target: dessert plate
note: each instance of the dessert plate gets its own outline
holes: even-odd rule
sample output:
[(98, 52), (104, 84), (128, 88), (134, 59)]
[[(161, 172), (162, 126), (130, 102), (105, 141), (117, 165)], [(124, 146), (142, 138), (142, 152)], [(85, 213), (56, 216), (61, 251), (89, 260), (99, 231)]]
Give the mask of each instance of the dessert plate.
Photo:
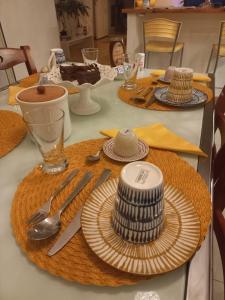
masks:
[(155, 97), (160, 103), (165, 104), (171, 106), (173, 106), (185, 108), (189, 108), (203, 104), (208, 100), (208, 96), (204, 93), (201, 91), (194, 88), (192, 90), (192, 99), (189, 101), (184, 103), (180, 103), (169, 100), (167, 98), (168, 87), (164, 87), (160, 88), (157, 88), (154, 95)]
[(149, 147), (144, 141), (139, 139), (138, 142), (138, 150), (137, 154), (133, 155), (134, 156), (124, 157), (120, 156), (115, 153), (114, 153), (113, 149), (114, 143), (115, 138), (111, 138), (111, 139), (106, 141), (103, 146), (103, 152), (110, 158), (117, 161), (122, 162), (131, 162), (139, 160), (143, 158), (148, 155), (149, 151)]
[(165, 273), (173, 270), (179, 267), (189, 260), (195, 252), (198, 245), (200, 234), (200, 223), (199, 218), (190, 201), (188, 201), (182, 193), (172, 186), (165, 186), (164, 194), (165, 198), (165, 224), (162, 232), (159, 238), (153, 242), (142, 244), (135, 244), (124, 241), (121, 237), (114, 232), (111, 223), (111, 215), (117, 190), (118, 179), (113, 179), (101, 185), (90, 197), (85, 204), (83, 209), (81, 221), (83, 234), (92, 251), (105, 262), (113, 267), (126, 272), (142, 275), (155, 275)]

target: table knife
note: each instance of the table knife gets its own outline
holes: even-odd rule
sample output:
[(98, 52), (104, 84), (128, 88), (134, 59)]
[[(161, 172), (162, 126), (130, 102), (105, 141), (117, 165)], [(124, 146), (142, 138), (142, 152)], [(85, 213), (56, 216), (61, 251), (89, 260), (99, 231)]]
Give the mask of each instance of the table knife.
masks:
[(155, 91), (155, 90), (154, 88), (146, 98), (145, 108), (146, 106), (146, 108), (150, 106), (150, 105), (156, 101), (156, 99), (154, 95)]
[(141, 101), (145, 101), (145, 97), (151, 92), (152, 88), (153, 87), (147, 87), (145, 88), (139, 93), (132, 97), (131, 98), (132, 100)]
[[(80, 228), (81, 227), (80, 220), (82, 211), (82, 207), (76, 214), (72, 220), (64, 231), (52, 247), (48, 252), (48, 256), (52, 256), (62, 249), (70, 240), (77, 232)], [(111, 174), (111, 170), (109, 169), (104, 169), (100, 176), (96, 182), (92, 191), (98, 187), (109, 178)]]

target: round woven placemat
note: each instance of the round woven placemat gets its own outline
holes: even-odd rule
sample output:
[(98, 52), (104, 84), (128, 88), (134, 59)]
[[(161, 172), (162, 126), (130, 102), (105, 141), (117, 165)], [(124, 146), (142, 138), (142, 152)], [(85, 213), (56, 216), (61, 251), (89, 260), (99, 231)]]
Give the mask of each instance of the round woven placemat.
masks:
[(21, 116), (18, 114), (14, 112), (5, 110), (0, 110), (0, 157), (4, 156), (12, 150), (22, 141), (25, 136), (27, 131), (26, 128), (25, 124)]
[[(13, 201), (11, 212), (11, 221), (14, 234), (18, 244), (30, 260), (36, 265), (52, 274), (62, 277), (68, 280), (75, 281), (85, 284), (90, 284), (104, 286), (109, 286), (132, 285), (143, 279), (149, 279), (149, 277), (134, 275), (120, 271), (106, 264), (93, 253), (86, 243), (81, 230), (77, 233), (63, 249), (55, 255), (51, 257), (47, 256), (48, 249), (54, 244), (57, 237), (42, 241), (28, 241), (26, 233), (28, 228), (26, 223), (28, 219), (47, 199), (56, 186), (64, 179), (73, 168), (80, 168), (80, 172), (53, 202), (51, 214), (55, 213), (61, 204), (85, 171), (90, 170), (96, 175), (89, 185), (84, 189), (72, 203), (62, 216), (62, 232), (75, 214), (86, 200), (94, 184), (97, 177), (105, 167), (112, 169), (112, 177), (118, 177), (124, 164), (113, 161), (105, 156), (98, 162), (93, 164), (86, 164), (85, 157), (101, 148), (106, 139), (98, 139), (83, 142), (68, 147), (65, 151), (66, 156), (69, 162), (69, 169), (65, 172), (54, 176), (45, 174), (37, 167), (27, 176), (24, 179), (18, 188)], [(191, 201), (199, 217), (201, 225), (199, 246), (204, 239), (211, 219), (211, 202), (207, 187), (200, 175), (187, 163), (175, 154), (168, 151), (163, 151), (150, 149), (150, 154), (144, 159), (155, 164), (163, 171), (165, 182), (172, 185), (181, 191), (188, 200)]]
[[(150, 110), (167, 111), (171, 111), (184, 110), (184, 108), (163, 105), (156, 101), (146, 108), (145, 106), (145, 102), (139, 102), (131, 99), (134, 95), (135, 97), (135, 92), (133, 91), (126, 90), (122, 87), (120, 87), (118, 93), (119, 98), (123, 101), (133, 106), (141, 108)], [(208, 102), (212, 100), (213, 98), (213, 93), (211, 89), (204, 85), (199, 83), (193, 82), (193, 88), (195, 88), (205, 93), (208, 97)], [(141, 87), (146, 87), (151, 86), (155, 87), (156, 86), (152, 84), (153, 80), (156, 80), (152, 77), (148, 77), (140, 79), (137, 80), (137, 84), (138, 88)], [(166, 85), (165, 84), (158, 83), (157, 87), (161, 87)]]

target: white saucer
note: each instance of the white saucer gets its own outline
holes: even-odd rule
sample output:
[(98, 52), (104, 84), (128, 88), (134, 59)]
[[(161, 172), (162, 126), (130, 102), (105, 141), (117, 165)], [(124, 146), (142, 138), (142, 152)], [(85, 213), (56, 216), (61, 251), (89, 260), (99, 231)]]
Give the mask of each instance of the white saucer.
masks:
[(171, 80), (166, 80), (164, 76), (162, 76), (157, 80), (163, 83), (170, 84), (171, 82)]
[(111, 138), (111, 139), (106, 141), (103, 146), (103, 152), (110, 158), (117, 161), (124, 162), (131, 162), (139, 160), (147, 156), (149, 152), (149, 147), (144, 141), (139, 139), (138, 142), (138, 150), (137, 154), (134, 155), (129, 157), (123, 157), (118, 155), (114, 153), (113, 149), (114, 143), (115, 138)]

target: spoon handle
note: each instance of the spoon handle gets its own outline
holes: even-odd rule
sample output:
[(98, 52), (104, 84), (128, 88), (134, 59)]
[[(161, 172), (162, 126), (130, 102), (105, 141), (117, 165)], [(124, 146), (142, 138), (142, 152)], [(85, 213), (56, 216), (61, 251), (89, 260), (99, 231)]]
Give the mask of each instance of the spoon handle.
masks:
[(84, 176), (82, 178), (78, 183), (71, 194), (70, 194), (66, 200), (60, 208), (59, 211), (59, 215), (63, 214), (62, 213), (66, 208), (80, 192), (88, 183), (91, 179), (93, 177), (93, 173), (91, 172), (86, 172)]

